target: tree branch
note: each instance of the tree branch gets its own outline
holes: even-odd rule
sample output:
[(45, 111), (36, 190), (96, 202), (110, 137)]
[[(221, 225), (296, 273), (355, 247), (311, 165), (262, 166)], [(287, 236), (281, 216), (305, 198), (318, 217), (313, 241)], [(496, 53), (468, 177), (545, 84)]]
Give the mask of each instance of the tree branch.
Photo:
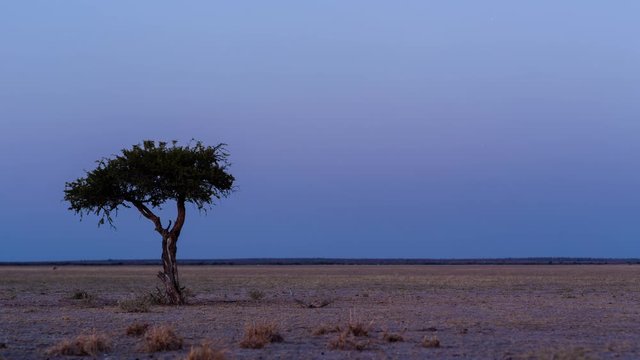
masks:
[(137, 201), (131, 201), (132, 204), (140, 211), (142, 215), (153, 222), (155, 226), (155, 230), (160, 234), (164, 234), (165, 230), (162, 226), (161, 219), (156, 215), (147, 207), (141, 202)]
[(186, 215), (185, 201), (184, 198), (179, 198), (177, 201), (177, 215), (174, 226), (171, 230), (171, 232), (175, 239), (179, 238), (180, 233), (185, 221)]

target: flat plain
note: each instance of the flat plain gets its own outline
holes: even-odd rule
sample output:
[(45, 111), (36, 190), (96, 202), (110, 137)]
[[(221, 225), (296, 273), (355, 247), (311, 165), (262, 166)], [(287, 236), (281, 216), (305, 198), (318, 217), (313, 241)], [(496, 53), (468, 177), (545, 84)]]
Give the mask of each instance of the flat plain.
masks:
[[(640, 265), (580, 265), (380, 266), (356, 265), (270, 266), (181, 266), (181, 281), (192, 294), (189, 305), (177, 307), (152, 304), (135, 312), (122, 304), (144, 298), (157, 286), (155, 266), (0, 266), (0, 359), (75, 358), (50, 351), (57, 343), (83, 334), (100, 333), (110, 340), (108, 350), (100, 352), (94, 357), (108, 359), (183, 359), (192, 348), (208, 340), (214, 348), (225, 350), (229, 359), (559, 359), (640, 358)], [(183, 340), (182, 350), (149, 352), (143, 348), (144, 337), (126, 335), (127, 328), (134, 323), (171, 326)], [(270, 343), (259, 349), (240, 347), (246, 327), (253, 324), (269, 324), (276, 327), (283, 341)], [(351, 326), (361, 326), (364, 332), (357, 335), (348, 332)]]

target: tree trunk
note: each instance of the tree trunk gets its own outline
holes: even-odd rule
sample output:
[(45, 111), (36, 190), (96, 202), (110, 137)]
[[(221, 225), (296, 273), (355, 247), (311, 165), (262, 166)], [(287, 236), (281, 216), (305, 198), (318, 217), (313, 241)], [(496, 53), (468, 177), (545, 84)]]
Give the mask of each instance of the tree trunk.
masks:
[(162, 282), (165, 288), (166, 301), (170, 304), (175, 305), (182, 305), (186, 303), (184, 294), (179, 282), (176, 257), (177, 247), (177, 241), (186, 218), (185, 199), (181, 197), (177, 199), (177, 217), (173, 229), (170, 222), (168, 228), (163, 228), (160, 218), (156, 215), (140, 201), (132, 201), (132, 203), (143, 215), (154, 223), (155, 229), (162, 237), (162, 253), (163, 271), (158, 273), (158, 277)]
[(165, 294), (169, 303), (173, 305), (181, 305), (185, 304), (185, 299), (179, 281), (176, 257), (177, 245), (177, 237), (171, 234), (163, 235), (162, 245), (163, 249), (162, 253), (163, 271), (158, 273), (158, 277), (162, 282), (165, 288)]

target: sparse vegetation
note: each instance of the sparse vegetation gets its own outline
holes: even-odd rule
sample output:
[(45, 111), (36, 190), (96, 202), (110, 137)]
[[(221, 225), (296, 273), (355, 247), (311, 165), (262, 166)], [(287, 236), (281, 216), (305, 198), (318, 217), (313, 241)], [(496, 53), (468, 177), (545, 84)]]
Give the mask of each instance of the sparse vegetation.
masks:
[(404, 337), (400, 334), (396, 333), (390, 333), (386, 331), (383, 334), (383, 339), (384, 341), (393, 343), (394, 342), (402, 342), (404, 341)]
[(145, 313), (150, 311), (151, 304), (152, 304), (151, 300), (149, 296), (139, 296), (129, 299), (120, 300), (118, 303), (119, 308), (124, 312), (135, 313)]
[(73, 292), (71, 296), (71, 299), (76, 300), (89, 300), (93, 299), (93, 296), (88, 293), (87, 291), (83, 290), (77, 290)]
[[(65, 338), (70, 344), (78, 334), (90, 334), (91, 328), (110, 337), (110, 350), (95, 357), (118, 359), (170, 358), (185, 359), (192, 346), (197, 349), (203, 339), (213, 339), (211, 349), (229, 349), (226, 357), (301, 358), (381, 358), (452, 357), (467, 358), (558, 359), (640, 358), (640, 349), (635, 340), (640, 332), (633, 311), (639, 305), (640, 265), (610, 266), (427, 267), (347, 266), (254, 267), (242, 266), (185, 266), (184, 277), (199, 294), (197, 305), (177, 308), (151, 305), (151, 313), (125, 313), (118, 307), (117, 300), (147, 294), (155, 288), (146, 281), (159, 270), (153, 266), (65, 266), (53, 271), (46, 267), (13, 266), (3, 265), (0, 286), (1, 325), (0, 354), (7, 359), (64, 359), (66, 355), (45, 355), (46, 351)], [(184, 339), (182, 350), (144, 354), (145, 334), (140, 330), (126, 330), (135, 323), (154, 325), (170, 324)], [(251, 321), (276, 321), (285, 343), (267, 345), (261, 350), (241, 349), (239, 343), (243, 337), (244, 319)], [(574, 304), (560, 296), (567, 288), (573, 288), (573, 294), (589, 293), (589, 302), (583, 302), (584, 310), (576, 313)], [(326, 298), (335, 299), (334, 303), (323, 309), (300, 308), (294, 301), (295, 297), (310, 302)], [(85, 308), (81, 300), (71, 300), (76, 288), (94, 296), (99, 306)], [(267, 293), (267, 299), (247, 305), (249, 289), (260, 289)], [(348, 323), (360, 323), (369, 330), (367, 336), (356, 337), (349, 331)], [(422, 348), (425, 334), (430, 341), (436, 334), (440, 348)], [(404, 342), (391, 342), (386, 335), (398, 334), (404, 337)], [(512, 304), (522, 298), (514, 295), (534, 294), (527, 302)], [(588, 326), (584, 326), (586, 311), (592, 315)], [(349, 317), (349, 309), (356, 307), (358, 316)], [(367, 300), (361, 295), (365, 290), (371, 295)], [(17, 294), (16, 300), (9, 300), (8, 294)], [(3, 338), (2, 329), (11, 333)], [(226, 342), (218, 346), (216, 339)]]
[(143, 350), (147, 352), (155, 352), (170, 351), (182, 349), (183, 343), (183, 338), (177, 335), (172, 327), (167, 325), (161, 325), (159, 326), (150, 327), (145, 333)]
[(145, 334), (148, 329), (150, 325), (147, 323), (134, 322), (127, 327), (126, 331), (126, 335), (129, 336), (141, 336)]
[[(373, 322), (367, 323), (357, 320), (354, 310), (350, 310), (350, 318), (345, 328), (333, 339), (329, 341), (328, 346), (331, 349), (346, 350), (352, 350), (363, 351), (372, 343), (369, 339), (360, 339), (358, 338), (368, 337), (372, 326)], [(340, 327), (336, 326), (335, 329), (341, 329)]]
[(440, 341), (437, 336), (428, 337), (430, 336), (425, 336), (422, 341), (421, 343), (422, 347), (429, 348), (436, 348), (440, 347)]
[(226, 356), (227, 350), (213, 346), (210, 342), (204, 342), (199, 346), (191, 348), (185, 360), (225, 360)]
[(97, 356), (98, 354), (108, 352), (110, 349), (110, 340), (106, 335), (97, 333), (94, 331), (89, 334), (82, 334), (73, 339), (64, 339), (52, 347), (46, 352), (50, 355), (59, 355), (82, 356)]
[(338, 334), (335, 338), (329, 341), (328, 346), (330, 349), (339, 350), (353, 350), (362, 351), (366, 349), (371, 343), (369, 339), (358, 339), (353, 336), (347, 331), (343, 331)]
[(240, 345), (242, 348), (259, 349), (270, 343), (282, 342), (283, 338), (280, 334), (276, 323), (270, 322), (272, 323), (253, 323), (246, 326), (243, 339), (241, 340)]
[(259, 290), (254, 289), (249, 291), (249, 298), (254, 301), (258, 301), (262, 300), (265, 296), (265, 294), (264, 292)]
[(323, 335), (330, 333), (342, 332), (339, 326), (332, 326), (322, 325), (312, 331), (312, 335), (318, 336)]

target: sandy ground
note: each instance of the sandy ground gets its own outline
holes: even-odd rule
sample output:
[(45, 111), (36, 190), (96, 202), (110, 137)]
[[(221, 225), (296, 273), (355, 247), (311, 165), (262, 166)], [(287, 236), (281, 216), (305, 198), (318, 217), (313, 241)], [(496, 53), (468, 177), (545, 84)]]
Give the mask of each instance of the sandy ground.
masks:
[[(640, 266), (616, 265), (539, 266), (185, 266), (181, 268), (181, 280), (194, 294), (190, 305), (181, 307), (153, 306), (148, 313), (131, 313), (121, 310), (117, 301), (149, 293), (156, 285), (154, 266), (100, 267), (0, 267), (0, 358), (9, 359), (61, 358), (46, 354), (47, 349), (61, 340), (94, 330), (108, 335), (112, 341), (111, 351), (98, 357), (113, 359), (172, 359), (184, 357), (192, 346), (209, 339), (228, 349), (228, 359), (425, 359), (557, 359), (640, 358)], [(141, 338), (126, 336), (125, 329), (134, 321), (172, 325), (185, 340), (183, 351), (147, 353), (140, 349)], [(329, 349), (328, 344), (337, 334), (312, 335), (322, 324), (345, 326), (351, 319), (372, 326), (364, 351)], [(277, 323), (285, 342), (270, 344), (258, 351), (239, 347), (245, 325), (262, 321)], [(439, 338), (439, 348), (423, 348), (420, 341), (426, 336)], [(404, 341), (391, 343), (383, 340), (384, 331), (403, 335)], [(308, 303), (331, 302), (323, 308), (303, 308), (295, 299)], [(71, 296), (78, 290), (86, 291), (93, 299), (75, 301)], [(265, 293), (262, 300), (251, 300), (251, 291)]]

